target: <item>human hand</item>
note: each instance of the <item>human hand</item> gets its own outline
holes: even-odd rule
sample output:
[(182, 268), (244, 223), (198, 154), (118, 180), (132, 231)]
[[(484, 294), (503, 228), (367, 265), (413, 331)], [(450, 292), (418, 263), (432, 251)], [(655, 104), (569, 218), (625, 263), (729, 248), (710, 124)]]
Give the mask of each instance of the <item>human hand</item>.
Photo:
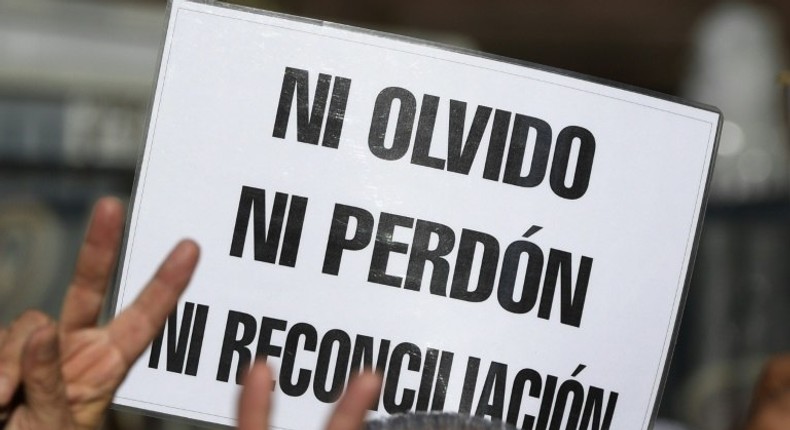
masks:
[(117, 199), (103, 198), (95, 205), (91, 221), (77, 260), (74, 277), (69, 287), (62, 310), (60, 323), (56, 323), (40, 312), (28, 311), (14, 321), (8, 329), (0, 329), (0, 423), (5, 422), (5, 430), (31, 430), (56, 428), (85, 430), (97, 428), (116, 390), (135, 361), (160, 331), (188, 283), (197, 263), (199, 250), (194, 242), (186, 240), (178, 244), (165, 259), (152, 279), (133, 304), (105, 326), (98, 327), (97, 322), (118, 254), (123, 228), (123, 207)]
[[(239, 400), (238, 417), (238, 430), (269, 430), (269, 420), (271, 409), (271, 389), (273, 382), (271, 372), (266, 364), (258, 361), (252, 368), (245, 378), (242, 393)], [(351, 380), (346, 391), (337, 403), (333, 412), (324, 430), (362, 430), (365, 416), (369, 407), (377, 400), (381, 383), (380, 377), (372, 373), (366, 372)]]
[(748, 430), (783, 430), (790, 429), (790, 354), (773, 357), (764, 367), (753, 396), (750, 415), (746, 428)]

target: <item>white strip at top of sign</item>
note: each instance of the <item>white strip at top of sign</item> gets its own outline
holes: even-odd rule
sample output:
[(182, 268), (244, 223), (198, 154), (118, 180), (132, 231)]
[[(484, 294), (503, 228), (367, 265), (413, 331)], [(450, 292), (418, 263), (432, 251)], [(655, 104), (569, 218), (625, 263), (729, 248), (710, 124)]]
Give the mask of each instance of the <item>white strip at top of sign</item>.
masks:
[(372, 416), (419, 410), (457, 411), (509, 421), (521, 428), (648, 429), (660, 393), (693, 258), (720, 121), (716, 110), (642, 94), (557, 72), (349, 28), (185, 0), (173, 1), (146, 143), (140, 166), (118, 292), (117, 310), (129, 305), (171, 246), (185, 236), (200, 243), (203, 257), (185, 297), (163, 334), (135, 366), (114, 401), (119, 405), (233, 426), (239, 374), (254, 356), (267, 357), (276, 374), (274, 427), (289, 429), (319, 429), (352, 374), (369, 365), (384, 372), (384, 387)]

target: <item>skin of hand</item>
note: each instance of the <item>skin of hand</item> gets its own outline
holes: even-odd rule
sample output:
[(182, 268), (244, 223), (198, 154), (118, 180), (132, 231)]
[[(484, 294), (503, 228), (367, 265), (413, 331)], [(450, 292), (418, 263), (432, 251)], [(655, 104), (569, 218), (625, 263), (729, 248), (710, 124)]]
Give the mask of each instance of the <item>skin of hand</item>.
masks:
[[(364, 426), (364, 419), (369, 408), (378, 398), (382, 378), (373, 373), (365, 372), (350, 381), (348, 388), (337, 404), (325, 427), (325, 430), (362, 430)], [(244, 386), (238, 404), (238, 430), (256, 430), (269, 429), (269, 422), (271, 411), (271, 397), (273, 382), (271, 372), (266, 364), (262, 362), (257, 362), (246, 376), (244, 382)]]
[[(77, 262), (74, 278), (67, 292), (59, 324), (37, 311), (25, 312), (7, 328), (0, 328), (0, 422), (5, 421), (5, 430), (76, 429), (97, 429), (113, 396), (132, 365), (159, 332), (189, 282), (198, 261), (199, 249), (193, 241), (183, 241), (177, 245), (160, 266), (154, 277), (133, 304), (106, 326), (98, 327), (97, 322), (118, 253), (123, 227), (123, 207), (117, 199), (103, 198), (96, 205)], [(268, 430), (271, 409), (272, 375), (267, 365), (258, 361), (247, 375), (239, 402), (239, 430)], [(325, 430), (362, 430), (364, 417), (379, 394), (381, 378), (369, 371), (354, 378), (329, 419)]]
[(66, 294), (59, 324), (37, 311), (27, 311), (14, 321), (8, 329), (0, 328), (0, 422), (6, 421), (5, 430), (72, 429), (97, 429), (116, 390), (133, 364), (160, 331), (192, 276), (199, 257), (199, 247), (190, 240), (181, 241), (168, 255), (144, 290), (131, 305), (105, 326), (96, 326), (118, 254), (123, 230), (123, 206), (116, 198), (102, 198), (97, 203), (76, 263), (75, 274)]
[(754, 392), (749, 419), (745, 430), (783, 430), (790, 429), (790, 354), (772, 357), (763, 368), (761, 375)]

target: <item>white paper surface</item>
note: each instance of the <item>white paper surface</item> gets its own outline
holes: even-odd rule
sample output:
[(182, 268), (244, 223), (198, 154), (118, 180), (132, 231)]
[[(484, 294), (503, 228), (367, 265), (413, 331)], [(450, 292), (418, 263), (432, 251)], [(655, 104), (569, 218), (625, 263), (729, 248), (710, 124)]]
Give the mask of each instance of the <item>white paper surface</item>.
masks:
[[(610, 429), (648, 429), (680, 308), (717, 133), (718, 113), (550, 72), (370, 34), (185, 1), (174, 1), (144, 154), (141, 163), (118, 293), (117, 310), (131, 303), (171, 247), (185, 236), (201, 245), (201, 262), (177, 314), (180, 325), (185, 302), (209, 306), (196, 375), (167, 371), (167, 335), (157, 369), (149, 367), (149, 351), (138, 361), (115, 399), (116, 404), (233, 426), (239, 387), (233, 382), (239, 357), (234, 354), (228, 383), (217, 378), (229, 312), (251, 315), (257, 324), (250, 350), (256, 351), (263, 316), (288, 322), (284, 330), (272, 330), (270, 344), (283, 349), (291, 328), (305, 322), (316, 330), (318, 351), (326, 333), (338, 329), (349, 335), (351, 351), (361, 335), (372, 337), (374, 362), (384, 338), (390, 341), (389, 359), (398, 345), (413, 344), (421, 354), (410, 371), (407, 356), (399, 373), (392, 368), (395, 398), (388, 401), (417, 408), (421, 379), (429, 349), (453, 353), (443, 409), (458, 411), (471, 356), (480, 361), (470, 412), (507, 419), (512, 413), (521, 428), (527, 414), (539, 419), (542, 398), (547, 397), (549, 380), (556, 377), (557, 391), (565, 381), (578, 380), (587, 396), (593, 386), (618, 395)], [(411, 163), (424, 94), (440, 98), (429, 156), (447, 160), (450, 99), (465, 102), (464, 143), (478, 105), (540, 119), (551, 127), (551, 153), (544, 179), (537, 186), (523, 187), (483, 178), (494, 116), (490, 116), (468, 175)], [(431, 263), (427, 263), (419, 292), (368, 281), (376, 233), (382, 212), (442, 224), (454, 231), (454, 245), (448, 254), (449, 276), (445, 296), (430, 293)], [(254, 260), (253, 225), (249, 225), (242, 257), (230, 255), (242, 186), (265, 190), (267, 227), (277, 191), (308, 199), (295, 267)], [(319, 72), (351, 81), (338, 148), (297, 141), (297, 105), (293, 103), (285, 139), (273, 132), (286, 67), (309, 71), (309, 101), (313, 104)], [(500, 247), (493, 291), (487, 301), (471, 302), (448, 297), (463, 228), (495, 237)], [(408, 152), (398, 160), (377, 158), (368, 144), (376, 97), (389, 86), (403, 88), (415, 96), (417, 113)], [(562, 198), (553, 191), (549, 181), (558, 134), (571, 125), (585, 128), (595, 137), (595, 150), (588, 189), (579, 198)], [(506, 248), (520, 240), (535, 244), (543, 255), (538, 301), (527, 314), (504, 310), (497, 295)], [(552, 248), (572, 254), (571, 274), (575, 286), (582, 257), (593, 259), (580, 326), (561, 322), (561, 287), (558, 282), (549, 319), (538, 316)], [(322, 273), (336, 203), (365, 210), (376, 220), (371, 242), (361, 250), (344, 250), (337, 275)], [(282, 357), (270, 356), (276, 379), (274, 427), (290, 429), (319, 429), (333, 407), (316, 399), (314, 377), (304, 395), (287, 396), (280, 387)], [(415, 228), (395, 227), (390, 241), (407, 245), (406, 253), (388, 252), (387, 275), (406, 276)], [(528, 382), (521, 401), (512, 403), (514, 379), (522, 369), (533, 369), (541, 378), (540, 396), (530, 396)], [(296, 350), (294, 379), (301, 368), (315, 375), (320, 352), (306, 351), (303, 336)], [(385, 146), (393, 145), (398, 102), (390, 114)], [(519, 299), (528, 261), (525, 256), (517, 272), (515, 298)], [(469, 290), (476, 284), (482, 254), (475, 254)], [(339, 356), (336, 342), (329, 363), (329, 385)], [(487, 378), (494, 394), (481, 400)], [(528, 238), (521, 237), (533, 226), (543, 227)], [(383, 398), (375, 415), (388, 413)], [(345, 239), (354, 235), (354, 222), (350, 222)], [(530, 137), (526, 153), (536, 145)], [(570, 158), (579, 152), (576, 140)], [(529, 154), (522, 169), (529, 172)]]

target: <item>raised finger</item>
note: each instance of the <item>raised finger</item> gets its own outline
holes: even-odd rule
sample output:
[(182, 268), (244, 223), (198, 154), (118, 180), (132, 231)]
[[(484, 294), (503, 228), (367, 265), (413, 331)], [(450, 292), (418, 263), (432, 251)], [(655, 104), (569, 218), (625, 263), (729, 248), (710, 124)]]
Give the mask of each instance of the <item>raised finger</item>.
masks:
[(238, 415), (238, 430), (269, 430), (269, 420), (271, 409), (272, 376), (269, 368), (264, 362), (258, 361), (246, 376), (244, 380), (244, 385), (239, 402)]
[(57, 329), (55, 324), (48, 324), (32, 334), (25, 348), (23, 356), (23, 379), (25, 390), (26, 407), (36, 428), (69, 428), (72, 420), (65, 394), (65, 388), (61, 373), (61, 365)]
[(91, 220), (77, 260), (74, 277), (65, 298), (61, 316), (61, 327), (65, 332), (95, 325), (102, 306), (106, 290), (112, 274), (117, 256), (123, 230), (123, 206), (118, 199), (108, 197), (101, 199), (95, 204)]
[(38, 329), (50, 323), (49, 317), (39, 311), (26, 311), (12, 324), (0, 346), (0, 408), (8, 405), (18, 388), (21, 381), (21, 375), (22, 357), (24, 349), (31, 335)]
[(124, 310), (109, 326), (110, 336), (114, 343), (121, 351), (127, 362), (131, 365), (160, 331), (167, 317), (175, 308), (179, 298), (190, 280), (196, 266), (199, 256), (199, 249), (196, 243), (190, 240), (184, 240), (177, 245), (161, 265), (153, 278), (130, 307)]
[(363, 427), (363, 422), (368, 410), (378, 398), (381, 385), (381, 379), (377, 374), (367, 372), (360, 375), (351, 381), (346, 392), (338, 402), (326, 426), (326, 430), (361, 430)]

